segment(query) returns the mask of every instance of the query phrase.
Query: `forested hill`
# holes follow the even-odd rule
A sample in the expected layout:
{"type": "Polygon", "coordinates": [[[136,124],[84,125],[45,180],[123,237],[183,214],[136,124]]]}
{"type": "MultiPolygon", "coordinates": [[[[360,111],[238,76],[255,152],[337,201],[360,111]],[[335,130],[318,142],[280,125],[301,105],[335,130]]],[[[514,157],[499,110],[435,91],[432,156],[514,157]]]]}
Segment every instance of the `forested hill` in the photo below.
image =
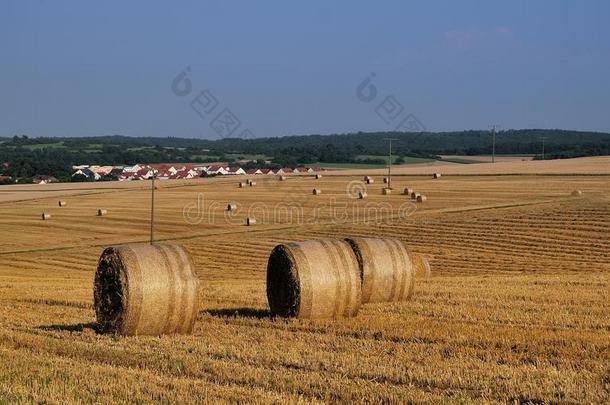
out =
{"type": "MultiPolygon", "coordinates": [[[[246,139],[232,138],[213,140],[167,137],[163,138],[118,136],[33,138],[25,135],[0,138],[0,162],[6,167],[0,174],[14,177],[27,177],[36,174],[50,174],[67,178],[73,164],[98,164],[109,165],[132,164],[138,162],[182,162],[231,161],[245,155],[262,157],[279,166],[293,166],[298,164],[366,162],[367,156],[387,155],[388,149],[386,138],[395,138],[393,145],[393,154],[407,156],[434,157],[440,155],[470,155],[489,154],[492,150],[492,137],[489,131],[460,131],[462,132],[412,133],[382,132],[274,137],[246,139]]],[[[545,158],[557,158],[602,155],[610,155],[610,133],[528,129],[500,131],[496,135],[496,154],[540,154],[544,138],[545,158]]]]}

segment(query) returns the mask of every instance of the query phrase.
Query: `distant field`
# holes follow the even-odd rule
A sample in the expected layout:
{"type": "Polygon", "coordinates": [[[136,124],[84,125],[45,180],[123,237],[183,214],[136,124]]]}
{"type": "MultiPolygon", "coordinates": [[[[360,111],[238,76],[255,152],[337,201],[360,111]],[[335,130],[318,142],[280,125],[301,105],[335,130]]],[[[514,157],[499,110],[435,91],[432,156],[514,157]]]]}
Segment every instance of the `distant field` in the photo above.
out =
{"type": "Polygon", "coordinates": [[[53,143],[35,144],[28,145],[26,145],[22,146],[26,149],[31,150],[38,150],[46,148],[65,148],[65,145],[61,142],[57,142],[53,143]]]}
{"type": "MultiPolygon", "coordinates": [[[[445,161],[457,163],[488,163],[492,161],[492,155],[442,155],[443,160],[445,161]]],[[[534,159],[535,155],[495,155],[495,162],[529,161],[534,159]]]]}
{"type": "MultiPolygon", "coordinates": [[[[387,164],[374,164],[352,163],[330,163],[318,162],[310,165],[313,166],[317,166],[326,168],[359,169],[372,169],[383,168],[387,167],[387,164]]],[[[436,160],[432,159],[413,157],[404,157],[405,163],[395,166],[406,166],[416,164],[435,162],[436,160]]],[[[384,159],[387,161],[388,156],[364,155],[360,155],[356,157],[359,159],[384,159]]],[[[399,158],[397,156],[393,156],[393,163],[399,158]]]]}
{"type": "MultiPolygon", "coordinates": [[[[394,173],[409,175],[421,174],[428,175],[437,172],[444,174],[476,175],[483,174],[487,175],[494,174],[610,174],[610,156],[593,157],[536,161],[508,161],[493,163],[482,163],[462,164],[440,161],[425,165],[417,165],[396,167],[394,173]]],[[[341,175],[372,174],[384,175],[385,170],[380,168],[368,170],[353,168],[336,173],[341,175]]]]}
{"type": "MultiPolygon", "coordinates": [[[[198,316],[193,335],[122,338],[96,334],[92,294],[93,277],[99,255],[105,246],[148,241],[150,182],[0,186],[0,403],[106,403],[142,401],[146,403],[237,402],[293,403],[347,402],[400,403],[606,403],[608,399],[610,308],[610,182],[609,163],[606,159],[527,163],[519,167],[525,174],[540,163],[553,175],[492,175],[500,164],[477,168],[489,175],[450,176],[439,179],[401,174],[393,182],[397,193],[383,196],[381,176],[370,170],[376,181],[370,186],[360,184],[361,175],[338,171],[317,181],[310,176],[292,176],[280,183],[275,176],[259,177],[257,187],[238,189],[236,177],[158,182],[156,206],[156,235],[159,240],[185,245],[192,255],[201,284],[198,316]],[[429,256],[434,276],[428,281],[418,280],[411,302],[364,305],[356,318],[319,321],[270,319],[266,303],[265,274],[268,255],[276,244],[292,240],[339,238],[347,236],[387,236],[401,239],[416,252],[429,256]],[[409,185],[429,197],[408,217],[393,215],[411,203],[397,191],[409,185]],[[368,199],[359,201],[346,193],[354,184],[367,187],[368,199]],[[300,208],[291,215],[273,208],[288,203],[300,208]],[[259,226],[247,227],[242,223],[249,214],[259,218],[259,226]],[[235,215],[228,218],[224,210],[228,201],[237,203],[235,215]],[[95,217],[97,208],[108,209],[107,217],[95,217]],[[42,211],[53,214],[48,222],[38,219],[42,211]],[[575,174],[575,168],[587,168],[593,175],[575,174]],[[312,186],[324,190],[321,196],[311,196],[312,186]],[[376,206],[391,207],[372,218],[376,206]],[[584,192],[580,198],[569,195],[577,188],[584,192]],[[59,209],[58,195],[69,204],[59,209]]],[[[481,165],[445,165],[469,169],[481,165]]]]}

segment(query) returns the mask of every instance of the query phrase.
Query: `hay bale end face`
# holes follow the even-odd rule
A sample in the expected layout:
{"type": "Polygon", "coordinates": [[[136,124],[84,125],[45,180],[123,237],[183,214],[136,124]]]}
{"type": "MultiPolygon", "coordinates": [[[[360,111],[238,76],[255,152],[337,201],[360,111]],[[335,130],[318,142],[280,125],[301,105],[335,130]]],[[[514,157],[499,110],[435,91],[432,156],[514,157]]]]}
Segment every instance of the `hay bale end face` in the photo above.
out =
{"type": "Polygon", "coordinates": [[[410,254],[412,260],[414,271],[414,276],[417,278],[422,278],[426,279],[431,277],[431,269],[428,258],[418,254],[410,254]]]}
{"type": "Polygon", "coordinates": [[[345,240],[351,245],[358,260],[362,282],[362,302],[391,302],[409,300],[413,294],[414,286],[414,267],[409,253],[404,245],[400,240],[391,238],[349,238],[345,240]]]}
{"type": "Polygon", "coordinates": [[[404,188],[403,194],[409,196],[415,191],[411,188],[404,188]]]}
{"type": "Polygon", "coordinates": [[[42,213],[41,217],[43,221],[44,220],[47,220],[51,218],[51,214],[46,213],[42,213]]]}
{"type": "Polygon", "coordinates": [[[67,206],[67,202],[65,201],[58,201],[58,205],[59,207],[63,207],[67,206]]]}
{"type": "Polygon", "coordinates": [[[383,178],[383,183],[388,183],[388,178],[386,177],[383,178]]]}
{"type": "Polygon", "coordinates": [[[107,210],[105,209],[98,209],[97,214],[99,216],[103,216],[107,215],[107,210]]]}
{"type": "Polygon", "coordinates": [[[316,174],[315,177],[317,179],[321,179],[322,177],[322,175],[320,174],[316,174]]]}
{"type": "Polygon", "coordinates": [[[425,202],[427,199],[428,198],[424,195],[418,195],[416,201],[420,203],[425,202]]]}
{"type": "Polygon", "coordinates": [[[570,194],[573,196],[578,197],[583,195],[581,194],[583,194],[581,190],[575,190],[570,194]]]}
{"type": "Polygon", "coordinates": [[[249,184],[251,187],[256,185],[256,182],[252,181],[250,181],[249,184]]]}
{"type": "Polygon", "coordinates": [[[367,185],[368,184],[372,184],[374,183],[374,179],[370,178],[366,180],[367,185]]]}
{"type": "Polygon", "coordinates": [[[360,191],[358,195],[359,200],[360,199],[363,199],[367,197],[367,193],[362,191],[360,191]]]}
{"type": "Polygon", "coordinates": [[[411,199],[413,200],[417,200],[418,196],[420,196],[420,193],[414,192],[414,190],[411,194],[411,199]]]}
{"type": "Polygon", "coordinates": [[[282,175],[280,175],[279,178],[280,181],[284,181],[286,180],[286,176],[282,175]]]}
{"type": "Polygon", "coordinates": [[[293,242],[276,246],[269,257],[267,269],[267,297],[272,315],[310,319],[349,317],[357,315],[361,302],[361,283],[358,262],[352,249],[347,242],[340,240],[321,240],[317,241],[293,242]]]}
{"type": "Polygon", "coordinates": [[[434,173],[433,176],[434,180],[435,179],[441,178],[441,173],[434,173]]]}
{"type": "Polygon", "coordinates": [[[319,189],[315,189],[314,187],[312,194],[313,192],[313,195],[319,195],[323,192],[319,189]]]}
{"type": "Polygon", "coordinates": [[[243,188],[245,186],[244,182],[239,182],[238,185],[239,188],[243,188]]]}
{"type": "Polygon", "coordinates": [[[183,246],[164,244],[147,245],[141,244],[132,244],[115,247],[109,247],[104,250],[99,260],[94,282],[94,301],[97,320],[103,332],[128,336],[139,335],[156,335],[179,333],[191,333],[197,316],[199,283],[194,270],[194,265],[187,250],[183,246]]]}
{"type": "Polygon", "coordinates": [[[391,194],[391,192],[392,190],[388,188],[383,188],[382,190],[382,194],[387,195],[391,194]]]}
{"type": "Polygon", "coordinates": [[[234,203],[229,203],[227,206],[227,211],[233,211],[237,209],[237,205],[234,203]]]}
{"type": "Polygon", "coordinates": [[[255,225],[257,222],[255,218],[249,217],[246,220],[246,225],[249,226],[255,225]]]}

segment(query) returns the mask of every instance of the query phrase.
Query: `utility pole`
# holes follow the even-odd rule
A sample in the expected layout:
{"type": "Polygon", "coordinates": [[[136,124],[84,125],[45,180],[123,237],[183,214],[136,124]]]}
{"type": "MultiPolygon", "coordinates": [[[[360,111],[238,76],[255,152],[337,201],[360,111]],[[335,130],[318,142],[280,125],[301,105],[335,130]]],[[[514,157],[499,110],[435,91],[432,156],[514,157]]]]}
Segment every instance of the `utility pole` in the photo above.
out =
{"type": "Polygon", "coordinates": [[[399,140],[396,138],[385,138],[383,139],[389,141],[389,159],[388,164],[388,188],[391,189],[391,176],[392,156],[392,141],[395,140],[399,140]]]}
{"type": "Polygon", "coordinates": [[[152,245],[154,241],[154,204],[155,200],[154,196],[155,192],[155,181],[156,173],[154,168],[153,172],[151,184],[151,202],[150,223],[150,244],[152,245]]]}
{"type": "Polygon", "coordinates": [[[544,136],[540,139],[542,139],[542,160],[545,160],[545,138],[544,136]]]}
{"type": "Polygon", "coordinates": [[[492,163],[495,163],[495,151],[496,133],[496,128],[499,126],[496,124],[492,124],[491,126],[490,124],[492,135],[492,163]]]}

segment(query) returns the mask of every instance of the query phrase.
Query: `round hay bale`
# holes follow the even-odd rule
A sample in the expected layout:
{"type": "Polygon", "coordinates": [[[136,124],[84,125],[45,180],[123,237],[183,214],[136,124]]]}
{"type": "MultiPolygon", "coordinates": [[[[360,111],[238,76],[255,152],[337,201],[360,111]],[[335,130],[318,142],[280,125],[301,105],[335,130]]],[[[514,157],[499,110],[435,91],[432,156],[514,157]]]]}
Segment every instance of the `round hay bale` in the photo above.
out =
{"type": "Polygon", "coordinates": [[[51,214],[46,213],[42,213],[42,217],[41,215],[42,220],[47,220],[51,218],[51,214]]]}
{"type": "Polygon", "coordinates": [[[357,314],[361,304],[361,283],[359,265],[353,250],[347,242],[340,240],[320,240],[317,241],[293,242],[276,246],[269,257],[267,269],[267,297],[272,315],[310,319],[323,318],[349,317],[357,314]]]}
{"type": "Polygon", "coordinates": [[[437,179],[441,177],[441,173],[434,173],[433,176],[434,179],[437,179]]]}
{"type": "Polygon", "coordinates": [[[233,211],[237,209],[237,205],[234,203],[229,203],[227,206],[227,211],[233,211]]]}
{"type": "Polygon", "coordinates": [[[404,188],[403,194],[409,196],[415,191],[411,188],[404,188]]]}
{"type": "Polygon", "coordinates": [[[414,276],[417,278],[430,278],[431,274],[431,268],[429,262],[427,258],[421,255],[412,253],[410,256],[412,260],[414,271],[414,276]]]}
{"type": "Polygon", "coordinates": [[[363,180],[366,182],[369,182],[367,181],[371,180],[373,179],[369,176],[364,176],[363,180]]]}
{"type": "Polygon", "coordinates": [[[257,222],[255,218],[249,217],[246,220],[246,225],[249,226],[255,225],[257,222]]]}
{"type": "Polygon", "coordinates": [[[363,199],[367,197],[367,193],[363,191],[359,191],[358,196],[359,199],[363,199]]]}
{"type": "Polygon", "coordinates": [[[321,179],[322,177],[322,175],[320,174],[316,174],[315,177],[317,179],[321,179]]]}
{"type": "Polygon", "coordinates": [[[370,178],[369,177],[366,181],[367,184],[372,184],[374,183],[374,179],[370,178]]]}
{"type": "Polygon", "coordinates": [[[414,269],[409,253],[404,245],[400,240],[392,238],[347,238],[346,240],[351,246],[358,260],[362,282],[362,302],[388,302],[409,300],[413,294],[414,284],[414,269]]]}
{"type": "Polygon", "coordinates": [[[97,214],[99,216],[103,216],[107,215],[107,210],[105,209],[98,209],[97,214]]]}
{"type": "Polygon", "coordinates": [[[574,190],[571,194],[572,196],[576,196],[577,197],[582,196],[582,191],[580,190],[574,190]]]}
{"type": "Polygon", "coordinates": [[[198,309],[198,296],[199,282],[194,270],[194,265],[187,250],[183,246],[164,244],[147,245],[141,244],[131,244],[106,248],[101,255],[95,276],[94,291],[94,301],[97,319],[102,331],[126,336],[139,335],[155,335],[192,332],[198,309]]]}
{"type": "Polygon", "coordinates": [[[244,182],[239,182],[238,185],[239,188],[243,188],[245,186],[244,182]]]}
{"type": "Polygon", "coordinates": [[[249,181],[249,184],[251,187],[256,185],[256,182],[253,181],[249,181]]]}
{"type": "Polygon", "coordinates": [[[388,178],[386,177],[383,178],[383,183],[388,183],[388,178]]]}
{"type": "Polygon", "coordinates": [[[417,200],[418,196],[420,196],[420,193],[418,193],[414,191],[411,194],[411,199],[413,200],[417,200]]]}
{"type": "Polygon", "coordinates": [[[319,189],[314,188],[313,191],[313,195],[319,195],[323,192],[319,189]]]}
{"type": "Polygon", "coordinates": [[[391,192],[392,190],[388,188],[383,188],[382,190],[382,194],[387,195],[391,194],[391,192]]]}
{"type": "Polygon", "coordinates": [[[284,181],[286,180],[286,176],[282,175],[280,175],[279,178],[280,181],[284,181]]]}
{"type": "Polygon", "coordinates": [[[428,198],[424,195],[418,195],[416,201],[420,203],[425,202],[427,199],[428,198]]]}
{"type": "Polygon", "coordinates": [[[65,201],[58,201],[58,205],[59,207],[63,207],[67,206],[67,202],[65,201]]]}

